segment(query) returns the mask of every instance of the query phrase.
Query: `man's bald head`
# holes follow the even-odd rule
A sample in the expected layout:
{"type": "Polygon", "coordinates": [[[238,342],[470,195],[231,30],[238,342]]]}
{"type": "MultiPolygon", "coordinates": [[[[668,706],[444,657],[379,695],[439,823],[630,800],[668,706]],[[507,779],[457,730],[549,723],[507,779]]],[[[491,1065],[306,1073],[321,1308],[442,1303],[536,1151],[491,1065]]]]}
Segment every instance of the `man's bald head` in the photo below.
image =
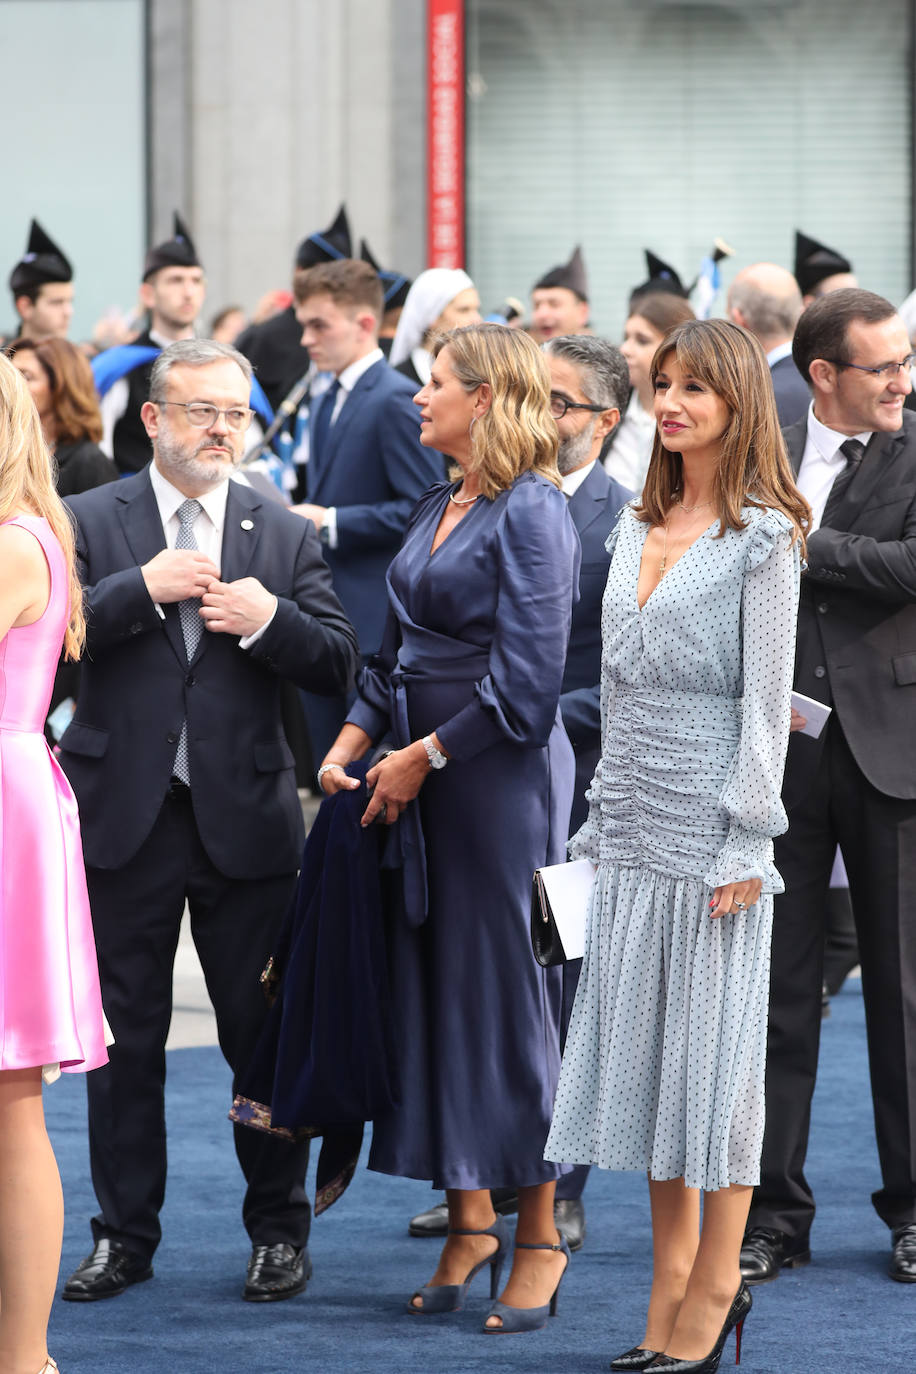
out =
{"type": "Polygon", "coordinates": [[[791,340],[802,309],[802,297],[794,275],[784,268],[772,263],[761,262],[752,265],[739,272],[729,287],[727,305],[729,317],[755,335],[766,351],[791,340]]]}

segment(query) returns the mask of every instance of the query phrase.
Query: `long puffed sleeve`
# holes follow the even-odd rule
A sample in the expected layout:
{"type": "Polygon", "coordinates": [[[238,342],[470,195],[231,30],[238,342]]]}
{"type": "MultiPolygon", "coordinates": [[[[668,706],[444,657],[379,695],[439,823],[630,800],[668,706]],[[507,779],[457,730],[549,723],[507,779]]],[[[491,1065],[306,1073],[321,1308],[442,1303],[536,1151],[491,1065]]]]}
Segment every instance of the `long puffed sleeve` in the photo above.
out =
{"type": "Polygon", "coordinates": [[[785,832],[787,821],[780,794],[788,740],[800,577],[799,547],[791,541],[791,524],[780,512],[770,511],[758,519],[750,535],[742,602],[743,702],[740,742],[719,801],[730,817],[729,834],[713,868],[705,879],[710,887],[759,878],[765,893],[783,892],[785,886],[773,864],[772,836],[785,832]]]}
{"type": "Polygon", "coordinates": [[[498,587],[495,629],[489,655],[488,672],[475,686],[474,700],[436,729],[439,740],[449,755],[459,760],[468,759],[496,743],[507,739],[525,747],[545,746],[556,716],[564,670],[573,601],[577,595],[580,554],[579,541],[562,493],[545,481],[523,476],[508,493],[498,533],[498,587]]]}

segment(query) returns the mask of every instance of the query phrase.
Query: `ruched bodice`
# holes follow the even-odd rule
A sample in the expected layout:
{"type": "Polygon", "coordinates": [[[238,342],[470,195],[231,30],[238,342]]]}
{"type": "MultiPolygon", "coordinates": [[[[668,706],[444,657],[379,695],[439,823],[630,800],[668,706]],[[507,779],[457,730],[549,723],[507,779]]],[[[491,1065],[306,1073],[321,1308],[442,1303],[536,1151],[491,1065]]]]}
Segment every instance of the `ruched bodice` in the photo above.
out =
{"type": "Polygon", "coordinates": [[[40,542],[50,573],[50,596],[43,615],[31,625],[11,628],[0,644],[0,1070],[60,1063],[63,1068],[93,1068],[107,1062],[95,950],[85,880],[76,803],[68,781],[49,750],[42,731],[69,612],[69,587],[64,555],[46,520],[25,514],[10,521],[29,531],[40,542]]]}

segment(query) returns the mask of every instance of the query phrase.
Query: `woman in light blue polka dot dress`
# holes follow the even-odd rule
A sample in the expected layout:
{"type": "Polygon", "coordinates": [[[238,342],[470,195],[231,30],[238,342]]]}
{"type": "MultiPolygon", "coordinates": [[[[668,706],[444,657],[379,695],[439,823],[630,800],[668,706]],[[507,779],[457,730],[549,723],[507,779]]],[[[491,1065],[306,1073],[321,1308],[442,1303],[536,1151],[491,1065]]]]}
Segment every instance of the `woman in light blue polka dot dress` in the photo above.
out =
{"type": "Polygon", "coordinates": [[[761,1154],[772,894],[783,889],[772,860],[772,837],[787,827],[779,792],[788,737],[800,566],[808,508],[794,485],[781,438],[766,360],[756,339],[725,321],[689,322],[672,331],[652,362],[658,430],[642,502],[628,508],[611,538],[612,562],[602,610],[602,755],[589,792],[589,819],[571,843],[572,857],[588,857],[598,864],[585,953],[546,1149],[547,1159],[648,1171],[655,1267],[643,1342],[613,1362],[611,1369],[715,1370],[727,1332],[744,1320],[751,1298],[739,1275],[739,1249],[761,1154]]]}

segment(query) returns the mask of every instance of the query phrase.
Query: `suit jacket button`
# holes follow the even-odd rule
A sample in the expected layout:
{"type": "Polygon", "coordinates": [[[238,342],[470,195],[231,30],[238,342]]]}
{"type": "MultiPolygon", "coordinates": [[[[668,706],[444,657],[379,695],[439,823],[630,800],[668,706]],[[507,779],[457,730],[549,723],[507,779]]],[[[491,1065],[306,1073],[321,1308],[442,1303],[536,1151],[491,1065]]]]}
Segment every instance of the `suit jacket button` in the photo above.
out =
{"type": "Polygon", "coordinates": [[[822,602],[817,604],[817,611],[822,614],[826,614],[828,610],[828,603],[822,602]]]}
{"type": "Polygon", "coordinates": [[[172,732],[169,732],[166,737],[166,742],[170,744],[177,744],[178,740],[178,735],[172,732]]]}
{"type": "Polygon", "coordinates": [[[142,632],[143,628],[142,623],[138,622],[130,626],[129,632],[132,636],[142,632]]]}
{"type": "Polygon", "coordinates": [[[817,666],[814,670],[814,676],[817,678],[825,678],[827,669],[823,666],[817,666]]]}
{"type": "Polygon", "coordinates": [[[195,676],[192,672],[186,675],[185,681],[186,685],[190,687],[194,685],[196,680],[195,676]]]}

